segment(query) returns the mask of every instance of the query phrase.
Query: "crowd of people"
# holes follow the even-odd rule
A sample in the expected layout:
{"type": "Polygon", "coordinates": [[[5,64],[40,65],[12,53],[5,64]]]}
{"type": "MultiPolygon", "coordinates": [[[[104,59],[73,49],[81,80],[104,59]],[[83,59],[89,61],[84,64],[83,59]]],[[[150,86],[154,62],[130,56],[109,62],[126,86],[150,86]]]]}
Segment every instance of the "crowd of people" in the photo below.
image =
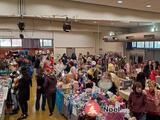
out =
{"type": "Polygon", "coordinates": [[[12,114],[17,114],[20,105],[22,115],[17,119],[19,120],[27,118],[28,114],[28,101],[30,98],[30,88],[32,85],[32,77],[35,67],[36,71],[36,80],[37,86],[36,95],[35,108],[37,111],[41,108],[43,112],[45,110],[47,101],[49,108],[49,116],[52,116],[55,106],[57,81],[61,80],[65,77],[69,76],[76,81],[78,81],[79,88],[84,89],[88,88],[92,88],[94,84],[101,87],[106,90],[118,95],[118,89],[121,83],[115,79],[117,71],[123,71],[126,76],[130,76],[134,72],[136,75],[133,87],[133,92],[130,94],[128,104],[129,104],[129,108],[133,116],[138,120],[160,120],[160,93],[158,89],[157,91],[156,77],[160,72],[160,66],[158,62],[150,61],[143,63],[126,62],[126,58],[118,54],[108,53],[104,55],[90,55],[88,52],[87,55],[79,54],[78,58],[74,52],[69,58],[66,54],[62,55],[56,63],[53,54],[42,55],[38,54],[34,56],[23,56],[7,58],[7,59],[3,61],[7,61],[10,71],[11,69],[8,100],[11,104],[12,108],[12,114]],[[148,87],[146,90],[146,80],[148,79],[152,80],[148,82],[148,87]],[[40,106],[40,99],[42,95],[42,103],[40,106]]]}

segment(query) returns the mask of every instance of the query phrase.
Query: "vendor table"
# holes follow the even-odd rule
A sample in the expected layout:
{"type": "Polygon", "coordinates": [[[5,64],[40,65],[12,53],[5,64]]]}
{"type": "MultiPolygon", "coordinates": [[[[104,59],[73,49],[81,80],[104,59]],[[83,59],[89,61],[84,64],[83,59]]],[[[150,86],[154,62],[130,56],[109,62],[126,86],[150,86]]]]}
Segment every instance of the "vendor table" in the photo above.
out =
{"type": "Polygon", "coordinates": [[[57,89],[56,96],[56,105],[59,113],[63,115],[69,120],[78,120],[77,112],[76,108],[73,108],[72,114],[70,116],[69,114],[70,110],[69,112],[68,104],[68,100],[69,94],[63,94],[65,93],[61,90],[57,89]]]}
{"type": "Polygon", "coordinates": [[[3,87],[3,91],[4,97],[3,99],[6,100],[8,95],[8,87],[3,87]]]}
{"type": "Polygon", "coordinates": [[[4,120],[5,114],[5,107],[8,94],[8,87],[3,87],[2,93],[1,91],[0,93],[2,96],[0,99],[0,120],[4,120]]]}

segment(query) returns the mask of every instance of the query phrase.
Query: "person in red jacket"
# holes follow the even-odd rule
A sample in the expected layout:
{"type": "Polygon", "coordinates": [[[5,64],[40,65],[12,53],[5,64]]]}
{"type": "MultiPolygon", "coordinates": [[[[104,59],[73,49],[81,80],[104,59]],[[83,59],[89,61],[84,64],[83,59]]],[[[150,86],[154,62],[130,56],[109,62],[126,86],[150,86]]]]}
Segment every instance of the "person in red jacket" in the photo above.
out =
{"type": "Polygon", "coordinates": [[[49,67],[50,69],[50,62],[49,57],[47,57],[44,62],[43,69],[44,70],[48,69],[49,67]]]}
{"type": "Polygon", "coordinates": [[[54,63],[54,56],[51,56],[50,59],[50,63],[53,67],[54,63]]]}
{"type": "Polygon", "coordinates": [[[151,81],[149,81],[148,86],[150,88],[145,90],[147,96],[147,100],[146,109],[147,114],[146,118],[148,118],[145,120],[160,120],[160,91],[156,89],[156,86],[155,82],[151,81]]]}
{"type": "Polygon", "coordinates": [[[152,81],[156,82],[156,78],[157,74],[156,70],[152,70],[149,77],[151,81],[152,81]]]}
{"type": "Polygon", "coordinates": [[[46,69],[45,72],[45,76],[44,89],[47,100],[48,105],[50,114],[48,115],[51,116],[52,116],[54,111],[56,98],[56,91],[57,79],[55,75],[54,75],[50,69],[46,69]]]}
{"type": "Polygon", "coordinates": [[[136,117],[137,120],[144,120],[146,116],[145,112],[146,102],[146,95],[143,93],[142,88],[142,84],[139,82],[135,82],[133,86],[133,92],[130,94],[128,102],[130,111],[131,111],[131,115],[135,117],[136,117]]]}

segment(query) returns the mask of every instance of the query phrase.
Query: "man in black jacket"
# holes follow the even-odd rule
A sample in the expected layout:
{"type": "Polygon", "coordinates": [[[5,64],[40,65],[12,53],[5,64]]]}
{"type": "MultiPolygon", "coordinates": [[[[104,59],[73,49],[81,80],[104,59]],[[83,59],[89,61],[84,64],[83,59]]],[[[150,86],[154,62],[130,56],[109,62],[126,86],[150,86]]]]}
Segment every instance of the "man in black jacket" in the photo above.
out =
{"type": "Polygon", "coordinates": [[[35,62],[35,68],[38,69],[39,69],[40,65],[40,56],[37,56],[35,62]]]}
{"type": "Polygon", "coordinates": [[[68,61],[67,60],[68,58],[66,54],[64,53],[61,59],[62,59],[63,64],[66,65],[68,61]]]}
{"type": "Polygon", "coordinates": [[[18,90],[18,95],[19,99],[18,97],[19,103],[22,111],[22,115],[17,119],[19,120],[27,118],[28,114],[28,101],[30,98],[30,90],[31,82],[31,78],[28,73],[28,71],[26,67],[22,67],[21,70],[22,76],[19,81],[18,90]]]}
{"type": "Polygon", "coordinates": [[[46,100],[44,88],[44,86],[43,86],[45,81],[43,73],[43,70],[41,68],[36,72],[38,73],[36,79],[37,77],[37,85],[36,100],[36,109],[38,112],[40,105],[40,99],[42,95],[42,103],[41,108],[43,112],[45,110],[46,100]]]}

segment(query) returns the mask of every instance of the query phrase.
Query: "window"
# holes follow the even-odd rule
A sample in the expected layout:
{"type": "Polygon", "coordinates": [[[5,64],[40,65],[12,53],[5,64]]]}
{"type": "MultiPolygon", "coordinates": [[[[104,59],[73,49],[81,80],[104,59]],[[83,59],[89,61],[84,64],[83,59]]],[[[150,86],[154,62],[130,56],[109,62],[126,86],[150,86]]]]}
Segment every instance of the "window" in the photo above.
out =
{"type": "Polygon", "coordinates": [[[22,39],[12,39],[12,47],[21,47],[22,45],[22,39]]]}
{"type": "Polygon", "coordinates": [[[153,48],[153,41],[151,42],[145,42],[145,48],[153,48]]]}
{"type": "Polygon", "coordinates": [[[159,41],[155,41],[154,48],[160,48],[160,42],[159,41]]]}
{"type": "Polygon", "coordinates": [[[136,42],[132,42],[132,48],[136,48],[137,46],[136,47],[137,43],[136,42]]]}
{"type": "Polygon", "coordinates": [[[3,47],[11,47],[11,39],[0,39],[0,46],[3,47]]]}
{"type": "Polygon", "coordinates": [[[52,46],[52,40],[43,40],[43,46],[48,47],[52,46]]]}
{"type": "Polygon", "coordinates": [[[40,46],[43,47],[43,41],[44,40],[40,39],[40,46]]]}
{"type": "Polygon", "coordinates": [[[144,42],[137,42],[137,48],[144,48],[144,42]]]}
{"type": "Polygon", "coordinates": [[[53,45],[52,44],[52,40],[47,39],[49,40],[44,39],[46,40],[40,39],[40,46],[43,47],[52,47],[53,45]]]}

